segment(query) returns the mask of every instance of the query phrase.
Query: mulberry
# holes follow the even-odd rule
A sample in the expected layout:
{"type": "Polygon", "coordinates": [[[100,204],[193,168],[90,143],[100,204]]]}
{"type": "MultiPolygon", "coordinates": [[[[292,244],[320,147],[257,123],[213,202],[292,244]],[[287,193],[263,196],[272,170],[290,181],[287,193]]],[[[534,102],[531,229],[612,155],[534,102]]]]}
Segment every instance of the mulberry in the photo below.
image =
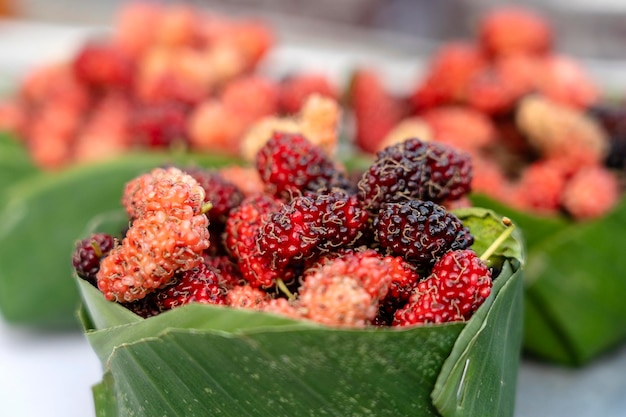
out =
{"type": "Polygon", "coordinates": [[[191,303],[199,303],[221,305],[226,304],[226,289],[221,284],[222,280],[217,271],[202,263],[196,267],[176,275],[171,284],[156,295],[156,302],[162,312],[167,310],[191,303]]]}
{"type": "Polygon", "coordinates": [[[336,192],[328,194],[306,195],[295,198],[267,219],[260,228],[258,244],[261,252],[269,261],[274,268],[282,269],[292,262],[301,262],[314,256],[336,250],[342,247],[346,247],[357,241],[367,226],[368,215],[360,206],[356,196],[341,192],[336,192]]]}
{"type": "Polygon", "coordinates": [[[320,147],[309,142],[303,135],[294,134],[275,133],[272,137],[260,150],[257,155],[256,166],[268,193],[288,201],[294,196],[301,195],[308,191],[317,191],[321,189],[329,190],[336,187],[347,188],[347,178],[329,158],[320,147]]]}
{"type": "Polygon", "coordinates": [[[474,239],[469,230],[455,215],[447,211],[441,206],[430,201],[411,200],[403,203],[388,203],[383,205],[378,216],[374,220],[373,225],[377,233],[378,240],[382,248],[391,254],[400,256],[420,268],[427,268],[433,265],[436,260],[450,250],[465,249],[472,245],[474,239]]]}
{"type": "Polygon", "coordinates": [[[454,321],[465,321],[481,305],[491,292],[492,282],[491,274],[485,263],[471,250],[454,250],[446,253],[435,265],[430,276],[418,284],[408,304],[396,312],[393,324],[397,326],[404,326],[422,323],[440,323],[454,321]]]}
{"type": "Polygon", "coordinates": [[[472,178],[471,161],[469,154],[456,150],[449,146],[434,142],[423,142],[415,138],[388,147],[378,153],[375,161],[359,180],[358,187],[358,196],[368,210],[374,213],[384,202],[399,202],[411,199],[430,200],[436,202],[458,199],[469,192],[472,178]]]}
{"type": "Polygon", "coordinates": [[[242,276],[252,285],[256,287],[262,286],[267,287],[273,285],[274,281],[278,276],[277,272],[271,267],[265,257],[261,256],[257,243],[259,229],[264,219],[268,217],[274,212],[279,210],[282,204],[279,200],[267,195],[259,194],[259,195],[247,197],[239,206],[232,211],[226,223],[225,236],[225,245],[229,253],[236,261],[241,271],[242,276]]]}
{"type": "Polygon", "coordinates": [[[113,249],[102,261],[97,276],[98,287],[104,294],[107,299],[124,302],[129,302],[143,298],[154,290],[170,283],[175,273],[179,271],[186,271],[197,267],[202,261],[202,252],[209,247],[208,219],[203,215],[189,216],[181,218],[170,215],[163,211],[159,211],[134,220],[121,244],[113,249]]]}
{"type": "Polygon", "coordinates": [[[96,281],[96,275],[100,267],[100,260],[104,257],[112,250],[115,244],[115,240],[111,235],[103,233],[96,233],[87,238],[82,240],[76,244],[76,247],[72,257],[72,264],[78,276],[90,282],[95,285],[96,281]]]}
{"type": "Polygon", "coordinates": [[[128,182],[125,187],[122,199],[122,203],[131,218],[141,217],[149,213],[163,210],[167,212],[190,211],[194,216],[201,213],[206,194],[203,188],[193,177],[174,167],[167,168],[157,168],[128,182]]]}

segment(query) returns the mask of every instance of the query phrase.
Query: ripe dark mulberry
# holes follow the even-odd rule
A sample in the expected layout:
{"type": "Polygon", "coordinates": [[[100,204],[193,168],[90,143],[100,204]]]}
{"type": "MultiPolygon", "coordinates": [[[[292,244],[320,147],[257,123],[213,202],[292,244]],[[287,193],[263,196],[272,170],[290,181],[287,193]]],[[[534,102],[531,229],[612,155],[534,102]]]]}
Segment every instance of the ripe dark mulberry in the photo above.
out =
{"type": "Polygon", "coordinates": [[[371,212],[376,212],[383,203],[406,201],[410,199],[416,199],[433,201],[438,203],[448,200],[456,200],[469,192],[472,178],[471,160],[469,154],[438,142],[423,142],[415,138],[388,147],[378,153],[375,161],[363,175],[358,184],[358,195],[367,209],[371,212]]]}
{"type": "Polygon", "coordinates": [[[433,265],[435,261],[448,251],[468,248],[473,243],[474,239],[470,232],[455,215],[447,211],[441,206],[430,201],[411,200],[400,203],[387,203],[383,205],[373,224],[381,247],[389,253],[400,256],[420,268],[427,268],[433,265]]]}
{"type": "Polygon", "coordinates": [[[77,243],[72,259],[73,266],[78,276],[90,282],[95,285],[96,281],[96,275],[100,267],[100,260],[109,253],[115,244],[115,240],[111,235],[103,233],[97,233],[92,235],[88,238],[84,239],[77,243]]]}

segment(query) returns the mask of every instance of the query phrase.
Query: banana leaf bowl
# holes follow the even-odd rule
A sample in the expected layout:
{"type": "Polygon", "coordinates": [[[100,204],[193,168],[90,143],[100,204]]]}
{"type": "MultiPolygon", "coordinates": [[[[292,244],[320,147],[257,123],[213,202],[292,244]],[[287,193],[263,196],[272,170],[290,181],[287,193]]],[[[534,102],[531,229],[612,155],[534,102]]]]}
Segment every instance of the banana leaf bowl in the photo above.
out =
{"type": "MultiPolygon", "coordinates": [[[[521,234],[516,230],[492,257],[497,273],[491,294],[469,321],[407,328],[334,328],[263,312],[192,303],[146,319],[140,317],[118,304],[107,301],[93,285],[75,276],[82,300],[79,314],[87,339],[102,363],[103,379],[92,389],[97,416],[300,416],[304,415],[365,416],[513,416],[522,334],[522,268],[524,258],[521,234]]],[[[479,254],[503,231],[502,219],[489,210],[473,208],[455,211],[476,237],[473,249],[479,254]]],[[[115,215],[103,214],[94,220],[90,230],[113,230],[115,215]]]]}

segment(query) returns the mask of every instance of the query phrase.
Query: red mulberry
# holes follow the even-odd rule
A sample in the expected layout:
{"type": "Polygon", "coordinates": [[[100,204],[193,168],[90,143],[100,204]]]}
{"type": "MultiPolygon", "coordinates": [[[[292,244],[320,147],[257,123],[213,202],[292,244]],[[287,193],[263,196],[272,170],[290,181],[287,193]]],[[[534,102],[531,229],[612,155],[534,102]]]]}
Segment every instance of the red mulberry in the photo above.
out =
{"type": "Polygon", "coordinates": [[[367,226],[368,215],[360,206],[355,196],[340,192],[327,194],[307,195],[294,198],[290,203],[283,205],[280,211],[274,213],[264,222],[259,231],[259,239],[258,244],[261,251],[273,267],[280,269],[292,262],[300,262],[319,254],[330,252],[342,247],[346,247],[355,242],[361,235],[367,226]]]}
{"type": "Polygon", "coordinates": [[[395,313],[394,325],[403,326],[424,323],[440,323],[452,321],[463,321],[469,318],[490,294],[492,285],[491,273],[485,264],[472,250],[449,251],[436,263],[430,276],[425,280],[419,283],[408,305],[395,313]]]}
{"type": "Polygon", "coordinates": [[[143,298],[154,290],[170,283],[175,273],[192,269],[202,262],[202,252],[209,247],[208,219],[203,215],[199,215],[180,218],[159,211],[135,220],[123,240],[121,245],[116,247],[102,260],[97,277],[98,287],[109,300],[128,302],[143,298]]]}
{"type": "Polygon", "coordinates": [[[190,303],[199,303],[221,305],[226,304],[226,289],[221,284],[221,278],[216,270],[202,263],[196,267],[178,274],[174,278],[174,282],[160,292],[156,296],[156,302],[161,311],[169,310],[190,303]]]}
{"type": "Polygon", "coordinates": [[[257,154],[256,165],[268,193],[288,201],[294,196],[301,195],[308,191],[317,191],[321,189],[329,190],[333,188],[347,188],[347,181],[345,176],[324,152],[321,148],[307,140],[303,135],[295,134],[275,133],[257,154]]]}
{"type": "Polygon", "coordinates": [[[239,206],[232,211],[226,223],[225,238],[225,244],[229,253],[236,261],[241,271],[242,276],[255,287],[262,286],[267,287],[273,284],[278,275],[274,269],[270,268],[268,260],[262,256],[257,245],[258,232],[263,220],[268,217],[274,212],[279,210],[282,204],[279,200],[267,195],[259,194],[259,195],[247,197],[239,206]]]}
{"type": "Polygon", "coordinates": [[[140,217],[151,212],[163,210],[167,212],[189,210],[194,216],[201,213],[206,194],[203,188],[194,178],[175,167],[157,168],[148,173],[135,178],[126,184],[122,199],[122,203],[131,218],[140,217]]]}

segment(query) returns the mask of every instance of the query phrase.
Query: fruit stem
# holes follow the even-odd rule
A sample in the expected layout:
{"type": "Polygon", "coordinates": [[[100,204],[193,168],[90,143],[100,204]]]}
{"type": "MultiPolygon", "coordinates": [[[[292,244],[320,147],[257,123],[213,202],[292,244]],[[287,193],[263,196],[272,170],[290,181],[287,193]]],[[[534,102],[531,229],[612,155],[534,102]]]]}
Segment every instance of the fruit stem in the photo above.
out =
{"type": "Polygon", "coordinates": [[[213,206],[211,202],[209,201],[202,205],[201,210],[202,214],[206,214],[209,210],[213,208],[213,206]]]}
{"type": "Polygon", "coordinates": [[[96,240],[91,240],[91,242],[90,242],[95,254],[98,258],[102,258],[102,256],[103,254],[100,246],[96,240]]]}
{"type": "Polygon", "coordinates": [[[504,231],[499,235],[485,251],[480,257],[479,259],[485,262],[488,260],[504,241],[510,237],[516,227],[508,217],[502,217],[502,224],[506,227],[504,231]]]}
{"type": "Polygon", "coordinates": [[[282,279],[278,278],[276,281],[277,288],[284,293],[288,297],[289,301],[294,301],[296,298],[295,294],[290,291],[282,279]]]}

